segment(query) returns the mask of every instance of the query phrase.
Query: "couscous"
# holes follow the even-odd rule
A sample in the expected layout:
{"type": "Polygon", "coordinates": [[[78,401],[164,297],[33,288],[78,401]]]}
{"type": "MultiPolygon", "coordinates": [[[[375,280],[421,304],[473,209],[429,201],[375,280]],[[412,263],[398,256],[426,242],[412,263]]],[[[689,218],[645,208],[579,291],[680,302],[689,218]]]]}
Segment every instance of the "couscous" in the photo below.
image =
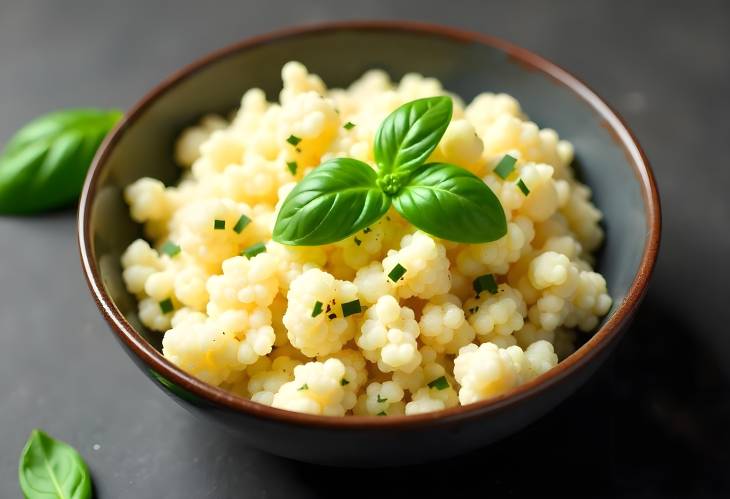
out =
{"type": "Polygon", "coordinates": [[[574,350],[577,331],[591,332],[612,305],[603,276],[593,270],[593,253],[602,242],[601,213],[592,203],[590,189],[576,180],[572,171],[573,147],[550,129],[541,129],[527,118],[517,101],[507,94],[481,93],[467,105],[457,96],[446,93],[438,80],[411,73],[395,83],[382,70],[369,71],[347,89],[329,89],[300,63],[290,62],[282,68],[283,87],[277,103],[268,102],[260,88],[246,91],[239,110],[229,118],[210,115],[182,133],[173,152],[183,172],[179,184],[167,187],[157,179],[141,178],[124,191],[133,220],[143,224],[146,238],[133,241],[121,258],[127,290],[138,298],[139,319],[146,327],[163,335],[163,355],[181,368],[204,381],[260,403],[311,414],[388,416],[429,412],[499,396],[549,370],[574,350]],[[434,236],[419,220],[417,229],[397,202],[381,205],[377,220],[336,241],[319,244],[283,244],[274,240],[275,228],[291,234],[294,228],[277,221],[294,188],[322,163],[348,157],[376,168],[374,145],[379,127],[390,113],[412,100],[446,95],[454,106],[427,159],[431,163],[455,165],[484,181],[503,211],[504,234],[489,242],[469,243],[434,236]]]}

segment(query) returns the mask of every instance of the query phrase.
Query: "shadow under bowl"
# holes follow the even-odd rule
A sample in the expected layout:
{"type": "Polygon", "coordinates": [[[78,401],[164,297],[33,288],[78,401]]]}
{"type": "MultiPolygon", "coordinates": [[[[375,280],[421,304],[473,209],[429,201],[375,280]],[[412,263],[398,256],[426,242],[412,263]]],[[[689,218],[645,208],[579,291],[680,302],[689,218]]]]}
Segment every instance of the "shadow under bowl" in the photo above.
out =
{"type": "Polygon", "coordinates": [[[150,378],[183,406],[222,424],[259,449],[301,461],[340,466],[376,466],[408,464],[449,457],[485,445],[522,428],[544,414],[585,382],[612,350],[644,294],[657,255],[660,232],[659,200],[652,174],[639,145],[617,115],[585,85],[560,68],[527,51],[488,36],[421,24],[377,22],[351,22],[292,29],[253,38],[215,53],[178,72],[147,95],[126,116],[103,144],[88,175],[79,207],[79,243],[83,269],[91,291],[103,315],[131,358],[150,378]],[[260,87],[275,101],[281,87],[280,68],[292,58],[303,63],[330,86],[346,86],[369,69],[382,68],[397,80],[410,71],[437,78],[467,102],[483,91],[506,92],[518,99],[528,116],[542,127],[549,127],[574,144],[581,179],[591,187],[596,205],[603,211],[607,237],[597,270],[605,276],[614,306],[597,331],[585,344],[551,371],[505,395],[479,403],[416,416],[332,418],[295,413],[261,405],[209,385],[183,372],[160,354],[160,334],[148,331],[138,319],[135,299],[126,290],[121,276],[120,255],[132,241],[142,235],[140,226],[132,221],[122,195],[124,187],[146,175],[174,184],[180,173],[172,158],[173,144],[181,130],[209,112],[227,113],[236,108],[245,89],[260,87]]]}

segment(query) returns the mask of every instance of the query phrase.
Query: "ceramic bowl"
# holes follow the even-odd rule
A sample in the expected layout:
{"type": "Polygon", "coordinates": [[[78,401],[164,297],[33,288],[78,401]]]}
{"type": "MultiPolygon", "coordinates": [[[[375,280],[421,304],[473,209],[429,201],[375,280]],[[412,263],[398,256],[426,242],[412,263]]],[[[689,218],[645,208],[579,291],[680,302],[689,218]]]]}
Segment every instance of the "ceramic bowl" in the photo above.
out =
{"type": "Polygon", "coordinates": [[[205,57],[171,76],[136,104],[102,145],[88,174],[79,209],[79,243],[83,269],[92,294],[111,329],[133,361],[161,389],[191,411],[217,421],[259,449],[298,460],[338,466],[375,466],[408,464],[448,457],[480,447],[518,430],[542,416],[588,379],[610,352],[629,323],[646,290],[657,253],[660,234],[659,201],[651,170],[638,143],[615,112],[584,84],[559,67],[523,49],[491,37],[442,27],[388,22],[356,22],[296,28],[249,39],[205,57]],[[592,188],[595,202],[603,212],[607,237],[597,268],[605,276],[614,305],[596,333],[573,354],[549,372],[503,396],[475,404],[417,416],[332,418],[289,412],[261,405],[213,387],[185,373],[160,355],[161,335],[145,329],[138,318],[135,299],[126,291],[121,278],[120,255],[130,242],[141,235],[141,227],[132,221],[122,196],[123,188],[144,175],[174,183],[180,172],[171,159],[174,141],[181,130],[209,112],[227,113],[236,108],[244,91],[254,86],[265,90],[269,98],[275,100],[281,87],[280,68],[291,59],[299,60],[331,86],[346,86],[369,68],[383,68],[396,80],[411,71],[441,79],[446,88],[469,100],[482,91],[507,92],[518,99],[529,116],[541,126],[553,128],[575,145],[578,175],[592,188]]]}

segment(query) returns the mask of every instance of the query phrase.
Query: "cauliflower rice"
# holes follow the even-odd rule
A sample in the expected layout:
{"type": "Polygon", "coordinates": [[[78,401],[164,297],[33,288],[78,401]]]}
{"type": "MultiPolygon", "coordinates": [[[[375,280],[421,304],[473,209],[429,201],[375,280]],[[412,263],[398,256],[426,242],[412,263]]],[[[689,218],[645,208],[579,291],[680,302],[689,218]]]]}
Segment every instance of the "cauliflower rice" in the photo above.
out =
{"type": "Polygon", "coordinates": [[[352,237],[327,246],[289,247],[272,241],[271,234],[280,204],[298,180],[324,160],[347,155],[373,165],[373,138],[380,123],[394,108],[414,99],[446,94],[438,80],[411,73],[395,84],[383,71],[369,71],[347,89],[327,89],[320,78],[295,61],[282,68],[283,87],[279,103],[269,103],[261,89],[248,90],[232,119],[210,115],[182,133],[175,147],[175,160],[184,170],[179,185],[167,187],[157,179],[141,178],[124,191],[133,220],[144,224],[146,239],[135,240],[121,257],[126,288],[139,299],[139,318],[147,328],[163,333],[163,354],[181,368],[200,379],[260,403],[311,414],[383,416],[426,413],[499,396],[551,369],[574,350],[575,330],[591,332],[612,305],[603,276],[592,270],[592,253],[602,243],[601,212],[592,204],[590,189],[573,178],[573,147],[554,132],[529,121],[514,98],[505,94],[481,93],[467,106],[455,95],[452,121],[431,159],[456,164],[483,178],[502,203],[509,224],[506,236],[486,244],[462,244],[436,239],[416,229],[391,208],[386,217],[352,237]],[[514,173],[504,180],[492,170],[506,153],[518,159],[514,173]],[[471,283],[486,272],[495,275],[498,291],[475,293],[471,283]],[[341,306],[357,299],[364,306],[361,312],[348,315],[341,306]],[[409,270],[395,283],[387,275],[398,264],[409,270]],[[530,189],[527,197],[519,190],[517,177],[530,189]],[[323,311],[314,317],[313,308],[318,301],[323,311]],[[293,135],[301,139],[296,145],[286,140],[293,135]]]}

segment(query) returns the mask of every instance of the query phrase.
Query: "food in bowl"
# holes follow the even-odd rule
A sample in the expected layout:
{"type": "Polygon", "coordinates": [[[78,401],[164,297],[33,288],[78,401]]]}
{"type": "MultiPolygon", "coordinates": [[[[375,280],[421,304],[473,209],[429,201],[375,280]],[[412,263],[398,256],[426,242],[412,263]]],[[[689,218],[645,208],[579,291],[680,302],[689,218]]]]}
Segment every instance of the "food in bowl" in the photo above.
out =
{"type": "MultiPolygon", "coordinates": [[[[319,77],[292,61],[282,68],[283,87],[278,104],[269,103],[259,88],[246,91],[239,110],[229,119],[210,115],[182,133],[175,147],[175,160],[185,170],[178,185],[166,187],[161,181],[143,177],[124,191],[133,219],[144,224],[146,240],[133,241],[122,257],[125,285],[138,299],[139,318],[148,328],[163,333],[163,355],[182,369],[211,384],[273,407],[314,414],[386,416],[429,412],[498,396],[554,367],[574,349],[577,330],[591,332],[612,305],[603,276],[592,270],[593,253],[602,242],[601,213],[592,203],[590,189],[575,179],[572,169],[573,147],[554,132],[529,121],[514,98],[504,94],[483,93],[465,106],[457,96],[450,95],[447,120],[426,155],[410,166],[409,179],[433,165],[456,165],[442,171],[483,180],[472,187],[495,198],[503,218],[503,234],[477,242],[463,242],[475,234],[461,234],[470,205],[432,231],[431,209],[421,209],[416,195],[410,212],[398,201],[399,185],[377,179],[389,202],[375,208],[372,223],[330,224],[324,236],[319,225],[301,231],[296,221],[318,210],[292,202],[317,175],[333,165],[356,163],[381,168],[378,153],[379,130],[406,105],[448,95],[437,80],[410,73],[395,85],[383,71],[370,71],[347,89],[327,89],[319,77]],[[436,237],[440,229],[453,237],[436,237]]],[[[322,217],[351,209],[342,203],[322,217]]],[[[394,135],[420,125],[409,122],[394,135]]]]}

